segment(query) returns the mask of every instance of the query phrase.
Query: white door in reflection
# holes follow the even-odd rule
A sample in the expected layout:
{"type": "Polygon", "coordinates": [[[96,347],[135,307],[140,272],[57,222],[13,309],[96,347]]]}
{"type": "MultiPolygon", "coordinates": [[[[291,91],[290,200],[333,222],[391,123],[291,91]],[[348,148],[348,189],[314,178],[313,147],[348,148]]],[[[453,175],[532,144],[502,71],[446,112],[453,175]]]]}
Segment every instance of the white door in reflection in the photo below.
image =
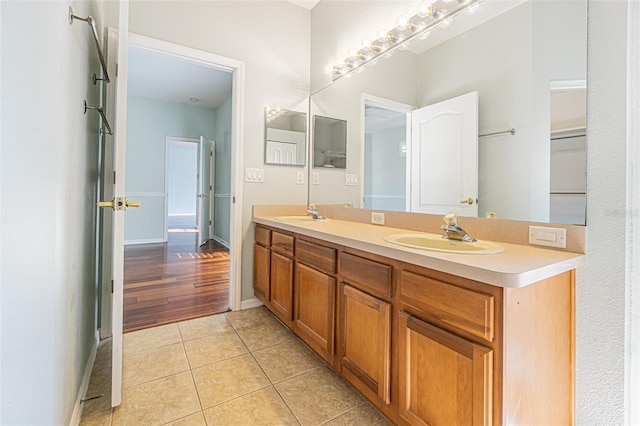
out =
{"type": "Polygon", "coordinates": [[[478,217],[478,96],[476,91],[422,108],[412,112],[412,136],[408,151],[410,174],[409,204],[411,212],[435,214],[446,214],[454,212],[461,216],[478,217]]]}

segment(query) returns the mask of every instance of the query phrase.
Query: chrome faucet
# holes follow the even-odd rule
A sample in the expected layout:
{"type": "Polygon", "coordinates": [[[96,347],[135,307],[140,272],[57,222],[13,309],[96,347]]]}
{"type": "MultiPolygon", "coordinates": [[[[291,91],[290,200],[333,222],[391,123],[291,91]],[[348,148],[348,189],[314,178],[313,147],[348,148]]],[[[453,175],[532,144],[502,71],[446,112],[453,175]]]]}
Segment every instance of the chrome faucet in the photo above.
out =
{"type": "Polygon", "coordinates": [[[447,233],[442,237],[448,239],[469,242],[473,242],[478,241],[470,236],[460,226],[457,222],[457,217],[455,213],[451,213],[446,215],[443,219],[446,224],[441,226],[441,229],[447,233]]]}
{"type": "Polygon", "coordinates": [[[318,220],[325,219],[323,215],[318,211],[316,205],[314,204],[310,204],[307,210],[307,214],[313,215],[312,216],[314,220],[318,220]]]}

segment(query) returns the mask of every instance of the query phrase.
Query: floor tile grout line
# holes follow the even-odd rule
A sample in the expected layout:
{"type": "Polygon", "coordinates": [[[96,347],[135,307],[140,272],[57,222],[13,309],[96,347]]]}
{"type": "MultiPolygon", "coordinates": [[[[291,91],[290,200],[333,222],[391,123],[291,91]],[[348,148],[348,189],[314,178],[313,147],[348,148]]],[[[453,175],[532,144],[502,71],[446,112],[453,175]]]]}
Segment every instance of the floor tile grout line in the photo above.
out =
{"type": "Polygon", "coordinates": [[[322,426],[338,418],[347,414],[348,413],[353,411],[367,403],[366,399],[359,404],[351,408],[350,408],[343,412],[319,424],[318,426],[322,426]]]}

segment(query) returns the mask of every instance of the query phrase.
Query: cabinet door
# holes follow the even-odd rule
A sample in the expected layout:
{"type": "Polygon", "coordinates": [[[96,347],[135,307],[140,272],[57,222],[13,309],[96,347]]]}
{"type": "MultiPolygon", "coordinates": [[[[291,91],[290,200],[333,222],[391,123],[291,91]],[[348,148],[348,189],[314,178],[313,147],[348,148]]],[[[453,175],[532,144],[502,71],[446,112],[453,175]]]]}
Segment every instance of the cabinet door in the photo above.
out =
{"type": "Polygon", "coordinates": [[[272,251],[271,256],[271,279],[270,298],[271,306],[275,311],[275,313],[285,321],[291,321],[293,318],[293,311],[292,307],[293,303],[293,260],[272,251]]]}
{"type": "Polygon", "coordinates": [[[331,359],[334,353],[335,296],[336,286],[335,278],[301,264],[297,264],[295,286],[295,298],[296,302],[295,317],[295,322],[303,340],[331,364],[331,359]]]}
{"type": "Polygon", "coordinates": [[[254,293],[256,297],[264,303],[267,303],[269,299],[270,279],[270,250],[267,248],[257,244],[254,244],[254,293]]]}
{"type": "Polygon", "coordinates": [[[436,426],[445,425],[490,425],[492,421],[492,350],[466,340],[405,314],[401,312],[399,320],[399,357],[400,373],[399,378],[400,394],[399,399],[401,416],[411,424],[436,426]]]}
{"type": "MultiPolygon", "coordinates": [[[[343,369],[348,369],[350,374],[345,375],[350,381],[357,380],[369,388],[386,404],[390,404],[390,373],[391,305],[348,285],[342,285],[341,317],[342,331],[342,357],[341,362],[343,369]]],[[[358,387],[357,383],[353,384],[358,387]]]]}

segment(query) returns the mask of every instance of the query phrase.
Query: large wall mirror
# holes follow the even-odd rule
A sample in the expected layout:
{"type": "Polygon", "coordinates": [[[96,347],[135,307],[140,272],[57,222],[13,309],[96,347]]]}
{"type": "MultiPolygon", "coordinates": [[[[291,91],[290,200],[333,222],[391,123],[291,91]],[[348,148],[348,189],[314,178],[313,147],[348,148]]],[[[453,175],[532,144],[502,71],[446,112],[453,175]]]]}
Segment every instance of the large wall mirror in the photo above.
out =
{"type": "MultiPolygon", "coordinates": [[[[586,0],[512,1],[485,0],[476,14],[458,16],[448,28],[436,28],[426,40],[413,40],[408,50],[395,50],[392,57],[381,60],[349,78],[339,79],[314,93],[310,101],[310,116],[340,117],[348,122],[345,170],[314,169],[309,188],[310,203],[346,204],[361,208],[388,210],[421,211],[413,206],[426,190],[418,180],[428,169],[433,180],[428,186],[430,191],[443,194],[459,205],[463,215],[543,222],[585,224],[586,90],[586,0]],[[472,150],[450,142],[436,149],[422,149],[413,135],[423,133],[438,138],[444,134],[428,127],[434,116],[422,115],[425,108],[441,104],[449,111],[447,102],[472,93],[476,94],[475,160],[462,159],[472,150]],[[449,190],[447,184],[475,179],[476,193],[449,190]],[[346,175],[358,177],[357,184],[346,184],[346,175]]],[[[342,2],[327,2],[337,15],[342,2]]],[[[440,213],[449,207],[443,207],[426,213],[440,213]]]]}
{"type": "Polygon", "coordinates": [[[288,110],[277,107],[265,107],[265,164],[272,164],[302,166],[306,165],[307,116],[307,113],[288,110]]]}

